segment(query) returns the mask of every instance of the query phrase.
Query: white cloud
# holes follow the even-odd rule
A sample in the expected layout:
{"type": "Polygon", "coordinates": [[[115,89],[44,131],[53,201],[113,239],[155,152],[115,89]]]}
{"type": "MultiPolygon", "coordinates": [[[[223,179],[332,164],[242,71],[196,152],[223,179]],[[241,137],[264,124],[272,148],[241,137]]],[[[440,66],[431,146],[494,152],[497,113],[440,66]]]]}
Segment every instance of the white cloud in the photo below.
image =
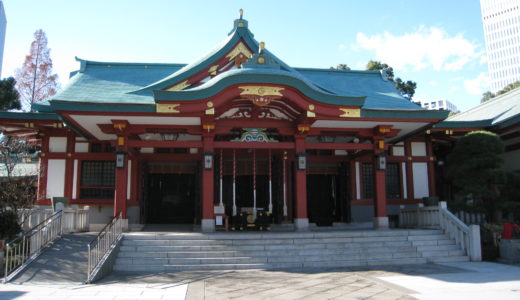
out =
{"type": "Polygon", "coordinates": [[[447,71],[460,70],[470,61],[481,56],[483,54],[476,51],[477,46],[464,38],[461,34],[451,36],[441,28],[435,27],[428,27],[421,26],[417,31],[398,36],[392,34],[388,32],[372,36],[368,36],[361,32],[357,34],[357,44],[352,47],[355,49],[363,49],[375,51],[376,59],[388,64],[396,69],[405,69],[410,66],[415,71],[430,67],[437,71],[443,70],[447,71]]]}
{"type": "Polygon", "coordinates": [[[488,77],[486,73],[482,72],[481,72],[476,78],[467,80],[464,81],[464,86],[467,93],[475,95],[481,95],[488,87],[488,77]]]}

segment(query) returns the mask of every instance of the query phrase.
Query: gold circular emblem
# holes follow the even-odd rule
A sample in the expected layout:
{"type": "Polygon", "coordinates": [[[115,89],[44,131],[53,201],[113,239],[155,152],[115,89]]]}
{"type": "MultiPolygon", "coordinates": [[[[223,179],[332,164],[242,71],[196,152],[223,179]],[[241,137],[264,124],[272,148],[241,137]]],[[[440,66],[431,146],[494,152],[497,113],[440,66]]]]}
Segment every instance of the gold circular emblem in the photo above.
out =
{"type": "Polygon", "coordinates": [[[207,103],[207,107],[211,108],[212,106],[213,108],[213,102],[209,101],[207,103]]]}
{"type": "Polygon", "coordinates": [[[251,214],[247,216],[247,222],[250,223],[254,223],[255,221],[255,219],[253,215],[251,214]]]}
{"type": "Polygon", "coordinates": [[[258,61],[259,64],[264,64],[265,61],[263,57],[259,57],[257,61],[258,61]]]}
{"type": "Polygon", "coordinates": [[[262,87],[258,88],[258,91],[257,91],[259,95],[263,95],[265,93],[265,89],[262,87]]]}
{"type": "Polygon", "coordinates": [[[244,23],[240,22],[239,24],[238,22],[238,27],[244,27],[244,23]]]}
{"type": "Polygon", "coordinates": [[[308,109],[312,111],[316,108],[315,107],[313,104],[309,104],[308,108],[310,108],[308,109]]]}

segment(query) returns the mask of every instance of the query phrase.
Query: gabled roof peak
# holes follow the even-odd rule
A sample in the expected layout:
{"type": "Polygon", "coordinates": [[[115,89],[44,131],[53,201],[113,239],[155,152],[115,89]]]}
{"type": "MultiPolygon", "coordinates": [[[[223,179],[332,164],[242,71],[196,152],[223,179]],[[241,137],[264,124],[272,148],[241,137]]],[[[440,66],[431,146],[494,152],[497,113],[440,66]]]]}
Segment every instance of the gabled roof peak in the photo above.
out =
{"type": "Polygon", "coordinates": [[[280,65],[265,49],[265,42],[259,42],[259,48],[258,52],[253,54],[247,61],[242,64],[241,68],[269,68],[280,69],[280,65]]]}
{"type": "MultiPolygon", "coordinates": [[[[243,18],[243,9],[240,9],[239,12],[239,18],[234,20],[234,23],[233,28],[228,35],[230,35],[239,30],[247,30],[248,26],[248,21],[244,19],[243,18]]],[[[252,36],[252,33],[251,34],[252,36]]]]}

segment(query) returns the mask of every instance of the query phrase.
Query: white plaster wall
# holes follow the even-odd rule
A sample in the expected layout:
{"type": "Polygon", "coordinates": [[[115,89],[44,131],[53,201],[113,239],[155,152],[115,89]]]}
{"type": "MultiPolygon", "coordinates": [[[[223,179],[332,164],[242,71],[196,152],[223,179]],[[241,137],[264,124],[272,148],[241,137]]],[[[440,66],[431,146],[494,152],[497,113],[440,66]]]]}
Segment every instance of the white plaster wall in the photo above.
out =
{"type": "Polygon", "coordinates": [[[412,164],[413,175],[413,179],[414,197],[416,198],[420,198],[429,196],[428,180],[427,163],[418,162],[412,164]]]}
{"type": "Polygon", "coordinates": [[[504,169],[508,171],[520,171],[520,150],[517,150],[513,151],[507,152],[503,155],[504,163],[504,169]]]}
{"type": "Polygon", "coordinates": [[[393,156],[403,156],[405,155],[405,151],[403,146],[396,146],[392,147],[392,152],[393,156]]]}
{"type": "Polygon", "coordinates": [[[65,159],[48,159],[47,176],[47,198],[58,197],[63,197],[64,195],[65,168],[65,159]]]}
{"type": "Polygon", "coordinates": [[[154,149],[155,148],[141,148],[140,151],[140,153],[153,153],[154,149]]]}
{"type": "Polygon", "coordinates": [[[50,137],[49,142],[49,151],[52,152],[66,152],[67,140],[67,138],[65,137],[50,137]]]}
{"type": "Polygon", "coordinates": [[[426,143],[424,142],[411,142],[411,148],[412,156],[426,156],[426,143]]]}
{"type": "Polygon", "coordinates": [[[80,153],[87,153],[89,148],[89,144],[87,143],[80,143],[76,142],[75,145],[75,152],[80,153]]]}
{"type": "Polygon", "coordinates": [[[360,187],[360,166],[359,162],[355,162],[355,166],[356,186],[356,199],[359,200],[360,200],[361,196],[360,187]]]}

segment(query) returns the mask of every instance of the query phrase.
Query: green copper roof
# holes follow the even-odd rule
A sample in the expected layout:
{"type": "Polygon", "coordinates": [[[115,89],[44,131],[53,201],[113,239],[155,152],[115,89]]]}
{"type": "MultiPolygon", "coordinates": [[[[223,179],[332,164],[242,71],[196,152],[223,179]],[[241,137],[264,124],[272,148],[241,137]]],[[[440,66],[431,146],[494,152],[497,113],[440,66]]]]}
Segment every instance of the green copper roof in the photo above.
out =
{"type": "Polygon", "coordinates": [[[496,97],[469,110],[450,117],[446,120],[447,124],[458,122],[475,122],[479,121],[492,127],[499,128],[506,127],[518,122],[520,118],[520,87],[505,94],[496,97]]]}
{"type": "Polygon", "coordinates": [[[57,121],[60,120],[60,116],[58,114],[54,113],[43,113],[37,112],[39,113],[19,112],[0,112],[0,119],[4,119],[31,120],[53,120],[57,121]]]}
{"type": "Polygon", "coordinates": [[[364,102],[364,96],[345,96],[326,93],[316,87],[305,78],[297,73],[289,72],[274,68],[266,68],[254,69],[246,68],[244,69],[231,70],[215,77],[201,86],[187,90],[179,91],[154,91],[155,99],[159,101],[164,100],[168,100],[185,101],[202,99],[211,97],[227,86],[236,84],[247,83],[257,83],[280,84],[288,85],[294,87],[309,97],[325,103],[340,105],[345,105],[362,106],[364,102]]]}
{"type": "Polygon", "coordinates": [[[362,105],[364,116],[435,118],[445,118],[445,112],[427,112],[417,105],[403,98],[396,89],[394,83],[384,80],[379,71],[344,71],[325,69],[293,68],[289,66],[266,49],[258,51],[259,45],[248,28],[247,20],[239,19],[235,20],[233,29],[227,38],[210,52],[189,65],[182,64],[132,63],[97,62],[78,59],[81,65],[79,71],[71,73],[72,77],[67,87],[60,93],[47,102],[36,104],[32,107],[41,112],[49,112],[63,110],[143,112],[154,111],[155,100],[165,100],[186,101],[210,97],[229,85],[241,83],[268,83],[288,85],[296,88],[314,100],[330,104],[343,105],[362,105]],[[206,68],[230,51],[241,39],[255,54],[239,68],[222,73],[200,86],[181,91],[169,92],[160,90],[182,81],[206,68]],[[256,59],[262,55],[265,64],[258,64],[256,59]]]}
{"type": "Polygon", "coordinates": [[[93,61],[78,60],[81,62],[81,70],[73,76],[67,86],[63,91],[52,98],[51,102],[56,100],[65,101],[103,103],[124,103],[133,104],[154,103],[151,92],[147,95],[142,95],[129,93],[167,76],[183,67],[183,64],[157,64],[135,63],[91,62],[93,61]]]}

